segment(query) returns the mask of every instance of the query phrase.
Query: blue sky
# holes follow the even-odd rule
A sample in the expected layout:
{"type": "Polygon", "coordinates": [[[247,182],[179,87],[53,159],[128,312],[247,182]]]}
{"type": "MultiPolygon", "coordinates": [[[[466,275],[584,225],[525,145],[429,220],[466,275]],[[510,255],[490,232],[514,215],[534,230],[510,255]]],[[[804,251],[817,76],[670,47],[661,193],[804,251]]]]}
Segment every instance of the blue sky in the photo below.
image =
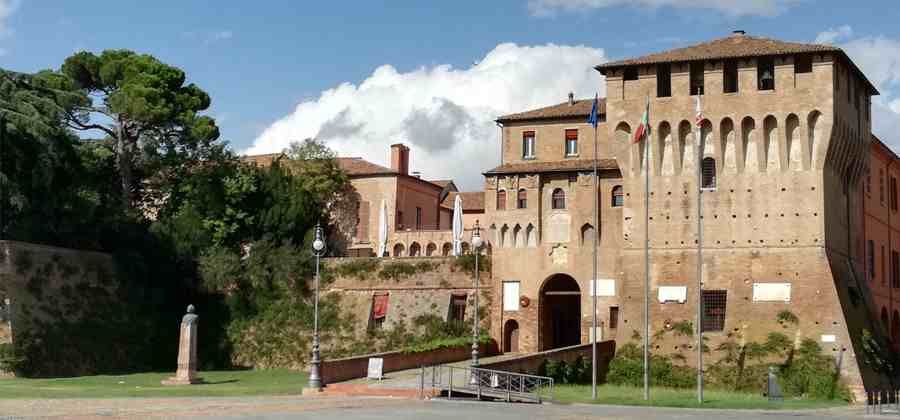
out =
{"type": "MultiPolygon", "coordinates": [[[[496,157],[496,132],[491,121],[497,114],[562,101],[569,90],[585,98],[601,88],[599,75],[588,71],[591,63],[667,49],[726,35],[733,29],[745,29],[749,34],[796,41],[829,40],[858,52],[864,71],[878,74],[884,109],[884,119],[900,116],[900,104],[893,92],[900,80],[900,35],[895,26],[900,17],[896,1],[737,0],[530,0],[427,2],[400,1],[316,2],[269,1],[249,2],[211,1],[70,1],[0,0],[0,67],[27,72],[56,67],[74,51],[125,48],[152,55],[184,69],[191,80],[210,93],[214,101],[209,113],[218,119],[223,135],[237,150],[268,151],[289,140],[265,140],[263,133],[277,122],[303,126],[271,131],[266,138],[316,135],[326,130],[336,137],[330,144],[342,154],[362,155],[376,162],[386,162],[386,145],[397,140],[413,143],[413,161],[433,169],[432,177],[460,176],[451,169],[430,164],[441,156],[465,157],[482,149],[491,151],[479,163],[486,169],[496,157]],[[434,130],[436,117],[456,112],[468,126],[468,137],[443,138],[434,130]],[[389,83],[393,90],[383,95],[359,93],[368,80],[369,84],[389,83]],[[502,60],[509,76],[474,64],[502,60]],[[501,90],[484,89],[485,85],[504,85],[501,90]],[[429,94],[449,91],[468,96],[429,94]],[[516,62],[529,71],[516,72],[516,62]],[[364,121],[366,114],[381,121],[364,121]],[[459,147],[439,142],[460,142],[459,147]]],[[[895,145],[893,128],[900,128],[900,123],[884,122],[881,135],[895,145]]]]}

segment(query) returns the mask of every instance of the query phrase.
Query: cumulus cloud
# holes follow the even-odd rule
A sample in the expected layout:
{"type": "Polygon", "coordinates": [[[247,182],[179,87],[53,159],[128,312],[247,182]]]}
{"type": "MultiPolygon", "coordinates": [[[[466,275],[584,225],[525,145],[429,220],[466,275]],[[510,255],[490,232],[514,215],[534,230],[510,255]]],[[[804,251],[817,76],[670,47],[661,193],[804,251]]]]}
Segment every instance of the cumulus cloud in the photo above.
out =
{"type": "Polygon", "coordinates": [[[558,12],[569,12],[619,6],[628,6],[645,9],[673,8],[678,9],[706,9],[715,11],[728,16],[775,16],[781,14],[793,5],[799,3],[804,0],[529,0],[528,7],[532,15],[541,16],[552,15],[558,12]]]}
{"type": "MultiPolygon", "coordinates": [[[[20,2],[19,0],[0,0],[0,39],[6,38],[12,31],[8,26],[7,22],[9,17],[18,9],[20,2]]],[[[0,46],[0,57],[5,56],[9,51],[5,48],[0,46]]]]}
{"type": "Polygon", "coordinates": [[[846,25],[836,29],[830,29],[817,35],[816,40],[832,40],[836,46],[842,48],[864,73],[880,92],[880,96],[873,97],[872,112],[873,132],[896,150],[900,150],[900,114],[900,40],[884,36],[873,36],[853,37],[854,32],[851,27],[846,25]]]}
{"type": "Polygon", "coordinates": [[[400,141],[411,147],[410,170],[421,172],[426,179],[454,178],[462,189],[472,190],[482,188],[482,172],[499,164],[499,130],[493,121],[497,116],[566,101],[569,91],[581,98],[590,98],[598,91],[604,97],[605,87],[602,77],[592,66],[607,61],[603,50],[581,46],[546,45],[526,46],[507,43],[498,45],[474,65],[464,68],[442,65],[423,67],[407,72],[399,72],[389,64],[382,65],[358,85],[347,82],[322,92],[318,97],[300,102],[293,112],[270,125],[244,154],[279,152],[292,141],[313,137],[321,139],[341,156],[359,156],[376,163],[388,165],[389,145],[400,141]]]}

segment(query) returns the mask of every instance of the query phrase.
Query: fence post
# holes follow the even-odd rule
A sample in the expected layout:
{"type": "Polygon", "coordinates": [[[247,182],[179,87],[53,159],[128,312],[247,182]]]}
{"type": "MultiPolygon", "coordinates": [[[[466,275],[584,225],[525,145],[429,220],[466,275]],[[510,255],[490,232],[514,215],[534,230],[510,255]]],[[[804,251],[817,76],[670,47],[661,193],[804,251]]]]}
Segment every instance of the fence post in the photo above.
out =
{"type": "Polygon", "coordinates": [[[512,377],[511,375],[507,375],[506,381],[507,383],[507,401],[508,403],[511,402],[511,381],[512,377]]]}
{"type": "Polygon", "coordinates": [[[453,379],[453,375],[452,366],[448,366],[449,376],[448,400],[452,399],[453,379]]]}
{"type": "Polygon", "coordinates": [[[425,399],[425,395],[424,390],[425,386],[425,366],[423,365],[419,368],[421,369],[420,376],[420,399],[425,399]]]}

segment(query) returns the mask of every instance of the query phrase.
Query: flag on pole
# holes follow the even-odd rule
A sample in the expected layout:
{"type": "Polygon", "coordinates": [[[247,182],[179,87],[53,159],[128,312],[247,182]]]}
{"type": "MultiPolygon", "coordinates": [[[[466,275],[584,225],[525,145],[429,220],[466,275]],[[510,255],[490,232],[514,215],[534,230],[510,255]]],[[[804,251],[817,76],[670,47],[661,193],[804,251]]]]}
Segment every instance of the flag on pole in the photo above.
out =
{"type": "Polygon", "coordinates": [[[593,102],[592,109],[588,119],[588,123],[592,125],[596,129],[598,125],[598,109],[599,95],[595,93],[595,98],[593,102]]]}
{"type": "Polygon", "coordinates": [[[649,107],[650,105],[648,96],[646,107],[643,115],[640,124],[635,131],[633,143],[637,143],[641,141],[645,136],[649,136],[650,132],[649,117],[649,107]]]}
{"type": "Polygon", "coordinates": [[[696,106],[695,123],[697,127],[701,127],[704,118],[702,110],[701,103],[700,94],[695,97],[696,101],[696,106]]]}

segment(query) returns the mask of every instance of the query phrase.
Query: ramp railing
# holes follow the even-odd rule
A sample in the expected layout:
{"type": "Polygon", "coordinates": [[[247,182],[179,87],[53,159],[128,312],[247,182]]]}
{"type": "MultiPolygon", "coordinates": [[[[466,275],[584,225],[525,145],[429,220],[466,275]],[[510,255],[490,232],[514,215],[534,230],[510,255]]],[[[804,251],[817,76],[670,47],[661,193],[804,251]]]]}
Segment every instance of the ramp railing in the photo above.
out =
{"type": "Polygon", "coordinates": [[[456,395],[465,394],[473,396],[479,399],[486,397],[508,401],[521,401],[542,402],[544,398],[552,396],[554,380],[549,377],[488,369],[468,367],[444,366],[432,366],[429,373],[425,367],[421,370],[420,387],[423,391],[430,375],[432,390],[440,389],[447,392],[448,399],[452,399],[456,395]]]}

